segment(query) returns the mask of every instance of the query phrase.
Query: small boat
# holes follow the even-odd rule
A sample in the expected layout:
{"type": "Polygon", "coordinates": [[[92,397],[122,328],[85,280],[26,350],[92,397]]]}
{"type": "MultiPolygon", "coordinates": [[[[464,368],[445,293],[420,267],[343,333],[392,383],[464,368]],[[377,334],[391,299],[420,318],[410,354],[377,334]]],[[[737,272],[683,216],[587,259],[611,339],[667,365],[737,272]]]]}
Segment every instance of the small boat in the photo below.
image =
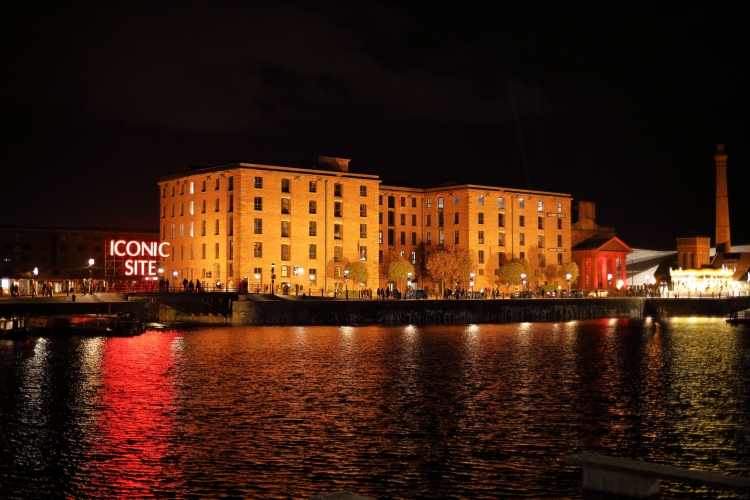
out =
{"type": "Polygon", "coordinates": [[[7,339],[9,340],[26,339],[26,318],[14,316],[9,318],[0,317],[0,339],[7,339]]]}
{"type": "Polygon", "coordinates": [[[103,315],[88,314],[84,315],[60,315],[45,317],[28,318],[28,330],[47,334],[64,333],[91,334],[96,335],[133,336],[142,334],[144,330],[142,322],[128,314],[109,314],[103,315]]]}

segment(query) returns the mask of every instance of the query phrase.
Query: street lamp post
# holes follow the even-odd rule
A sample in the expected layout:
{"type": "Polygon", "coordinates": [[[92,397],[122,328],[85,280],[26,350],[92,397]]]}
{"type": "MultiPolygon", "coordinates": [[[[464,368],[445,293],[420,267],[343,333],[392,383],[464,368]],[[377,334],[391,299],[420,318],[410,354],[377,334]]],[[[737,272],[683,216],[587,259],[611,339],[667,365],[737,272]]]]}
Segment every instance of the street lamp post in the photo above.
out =
{"type": "Polygon", "coordinates": [[[276,277],[275,272],[275,263],[271,263],[271,295],[274,295],[274,285],[276,277]]]}
{"type": "Polygon", "coordinates": [[[37,279],[39,273],[38,268],[39,267],[34,267],[32,274],[33,274],[32,287],[32,297],[36,297],[36,293],[37,279]]]}
{"type": "Polygon", "coordinates": [[[88,261],[90,273],[90,279],[88,285],[90,294],[93,294],[92,282],[93,268],[95,261],[92,257],[88,261]]]}
{"type": "Polygon", "coordinates": [[[475,273],[471,272],[473,273],[470,273],[470,279],[471,295],[472,300],[474,297],[474,281],[475,273]]]}
{"type": "Polygon", "coordinates": [[[176,279],[178,275],[178,271],[176,270],[174,270],[172,274],[173,274],[173,291],[177,292],[176,291],[176,279]]]}
{"type": "Polygon", "coordinates": [[[345,271],[344,269],[345,284],[345,288],[346,300],[348,300],[348,277],[349,271],[347,268],[345,271]]]}
{"type": "Polygon", "coordinates": [[[568,286],[568,298],[570,298],[570,281],[572,277],[572,274],[568,273],[566,274],[566,278],[568,286]]]}
{"type": "Polygon", "coordinates": [[[524,299],[525,297],[526,274],[525,273],[521,273],[520,276],[522,280],[522,289],[524,293],[524,299]]]}
{"type": "Polygon", "coordinates": [[[608,295],[611,296],[611,286],[612,276],[614,276],[610,273],[609,272],[607,276],[608,286],[608,295]]]}

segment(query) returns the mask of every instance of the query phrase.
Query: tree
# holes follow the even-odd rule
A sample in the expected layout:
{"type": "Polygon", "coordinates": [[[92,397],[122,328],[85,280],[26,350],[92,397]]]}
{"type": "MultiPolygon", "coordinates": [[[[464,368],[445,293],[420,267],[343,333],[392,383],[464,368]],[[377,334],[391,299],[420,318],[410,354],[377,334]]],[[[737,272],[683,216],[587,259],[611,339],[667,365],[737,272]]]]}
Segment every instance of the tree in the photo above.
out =
{"type": "Polygon", "coordinates": [[[441,284],[441,288],[444,288],[444,282],[452,283],[455,282],[459,274],[459,266],[454,254],[446,249],[443,249],[432,252],[427,258],[425,264],[425,268],[430,275],[433,281],[441,284]]]}
{"type": "Polygon", "coordinates": [[[396,283],[397,285],[406,281],[408,277],[408,273],[414,273],[414,269],[411,263],[402,258],[398,260],[391,262],[388,269],[388,279],[396,283]]]}
{"type": "Polygon", "coordinates": [[[552,281],[559,277],[559,273],[558,264],[551,263],[544,267],[543,273],[545,276],[547,281],[552,281]]]}
{"type": "Polygon", "coordinates": [[[515,259],[512,261],[501,266],[498,271],[498,280],[506,286],[506,290],[510,285],[517,285],[522,283],[521,274],[526,272],[522,264],[515,259]]]}
{"type": "Polygon", "coordinates": [[[345,270],[349,271],[348,277],[358,284],[363,283],[366,285],[369,274],[367,267],[363,262],[357,261],[346,265],[345,270]]]}
{"type": "Polygon", "coordinates": [[[523,273],[527,275],[527,277],[530,277],[530,264],[528,260],[524,258],[514,258],[509,262],[514,263],[518,263],[523,269],[523,273]]]}
{"type": "Polygon", "coordinates": [[[456,281],[467,282],[469,281],[473,266],[471,257],[468,250],[453,246],[450,250],[454,255],[458,266],[458,276],[456,281]]]}
{"type": "Polygon", "coordinates": [[[559,266],[559,272],[558,276],[563,279],[567,280],[566,274],[571,274],[570,283],[574,283],[577,281],[579,274],[579,268],[575,262],[569,262],[559,266]]]}

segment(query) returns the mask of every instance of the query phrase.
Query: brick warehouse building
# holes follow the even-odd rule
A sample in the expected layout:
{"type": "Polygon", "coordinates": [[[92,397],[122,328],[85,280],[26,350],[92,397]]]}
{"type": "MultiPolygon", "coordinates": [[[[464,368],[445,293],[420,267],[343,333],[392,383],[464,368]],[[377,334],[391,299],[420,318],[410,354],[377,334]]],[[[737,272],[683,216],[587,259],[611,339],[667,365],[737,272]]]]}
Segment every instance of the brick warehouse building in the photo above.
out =
{"type": "Polygon", "coordinates": [[[167,277],[177,271],[177,281],[185,280],[236,287],[247,278],[250,291],[269,291],[274,267],[276,292],[284,292],[284,287],[305,292],[319,293],[345,289],[343,269],[349,261],[360,261],[367,264],[371,284],[377,282],[377,200],[379,179],[375,176],[348,172],[348,160],[318,156],[303,168],[284,167],[239,163],[195,170],[164,177],[159,181],[161,240],[172,244],[172,253],[165,264],[167,277]]]}
{"type": "Polygon", "coordinates": [[[568,263],[571,259],[570,221],[571,197],[567,194],[503,188],[466,184],[449,183],[435,188],[420,189],[392,184],[381,184],[380,227],[381,257],[391,249],[414,264],[419,286],[432,289],[438,285],[431,282],[423,269],[418,269],[431,252],[444,246],[457,246],[470,252],[475,276],[475,289],[500,287],[496,277],[500,265],[514,258],[526,258],[530,265],[530,274],[526,279],[531,288],[547,283],[542,271],[546,265],[568,263]],[[424,256],[419,257],[423,242],[424,256]]]}
{"type": "MultiPolygon", "coordinates": [[[[294,291],[330,294],[345,287],[343,270],[348,262],[359,261],[367,265],[369,276],[366,286],[371,288],[388,286],[378,267],[385,253],[393,250],[416,265],[424,261],[416,257],[422,247],[426,255],[444,245],[455,245],[469,250],[476,271],[475,288],[495,287],[498,266],[514,257],[525,257],[530,263],[529,287],[546,283],[542,271],[546,264],[570,262],[570,195],[564,194],[472,185],[451,184],[424,189],[392,184],[382,186],[378,176],[349,172],[349,160],[318,156],[300,168],[239,163],[191,170],[159,179],[161,240],[171,244],[172,253],[165,263],[165,275],[177,274],[177,281],[199,279],[204,283],[235,287],[247,278],[250,291],[270,291],[272,264],[275,269],[277,293],[287,286],[294,291]]],[[[419,287],[435,288],[422,269],[415,269],[419,287]]]]}

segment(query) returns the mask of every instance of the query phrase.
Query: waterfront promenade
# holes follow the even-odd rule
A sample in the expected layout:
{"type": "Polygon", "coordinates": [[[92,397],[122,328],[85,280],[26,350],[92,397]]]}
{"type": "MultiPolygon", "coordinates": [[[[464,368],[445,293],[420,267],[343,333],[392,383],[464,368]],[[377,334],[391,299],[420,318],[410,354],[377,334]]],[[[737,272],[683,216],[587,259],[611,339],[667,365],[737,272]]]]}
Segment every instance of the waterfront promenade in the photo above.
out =
{"type": "Polygon", "coordinates": [[[0,316],[122,312],[133,314],[147,321],[166,323],[185,323],[235,325],[343,325],[462,324],[528,322],[552,322],[604,318],[628,318],[682,316],[725,317],[750,308],[750,297],[710,298],[607,298],[557,299],[395,300],[328,298],[281,295],[243,294],[214,292],[205,294],[185,293],[101,294],[71,297],[67,296],[8,299],[0,299],[0,316]]]}

